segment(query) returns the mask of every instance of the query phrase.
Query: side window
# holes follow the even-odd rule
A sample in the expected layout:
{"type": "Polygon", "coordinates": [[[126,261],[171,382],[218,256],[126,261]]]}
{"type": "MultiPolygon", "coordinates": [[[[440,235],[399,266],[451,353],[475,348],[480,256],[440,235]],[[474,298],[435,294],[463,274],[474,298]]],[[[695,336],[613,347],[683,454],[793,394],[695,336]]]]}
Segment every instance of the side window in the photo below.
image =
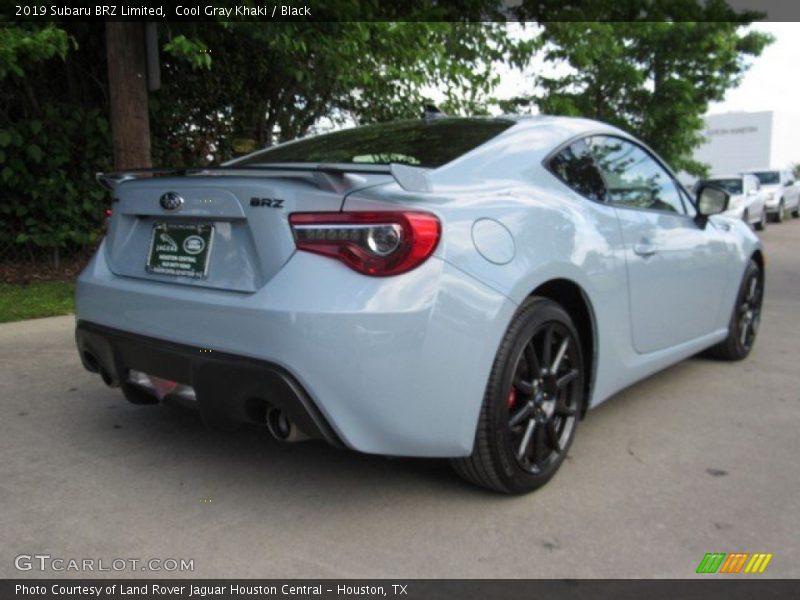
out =
{"type": "Polygon", "coordinates": [[[596,136],[590,139],[591,149],[597,165],[605,180],[609,201],[623,207],[659,210],[681,214],[685,213],[678,190],[670,174],[646,152],[641,148],[623,139],[609,136],[596,136]]]}
{"type": "Polygon", "coordinates": [[[594,201],[603,202],[605,198],[605,188],[602,178],[597,169],[588,146],[584,140],[580,140],[571,144],[562,150],[549,161],[549,168],[555,175],[576,192],[594,201]]]}

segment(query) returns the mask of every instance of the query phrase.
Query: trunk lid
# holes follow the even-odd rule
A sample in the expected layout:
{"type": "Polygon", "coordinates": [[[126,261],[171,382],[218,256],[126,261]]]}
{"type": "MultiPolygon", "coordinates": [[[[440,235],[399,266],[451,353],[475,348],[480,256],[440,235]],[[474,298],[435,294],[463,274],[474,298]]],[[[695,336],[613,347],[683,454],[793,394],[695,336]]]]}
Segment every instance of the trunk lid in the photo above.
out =
{"type": "Polygon", "coordinates": [[[106,254],[110,269],[117,275],[167,283],[254,293],[268,282],[295,252],[295,245],[288,219],[290,213],[310,211],[340,211],[347,194],[355,190],[392,180],[390,175],[364,175],[342,174],[336,177],[307,172],[281,174],[199,175],[139,178],[123,180],[113,188],[113,213],[106,238],[106,254]],[[165,194],[171,195],[164,204],[178,204],[176,208],[165,208],[160,201],[165,194]]]}

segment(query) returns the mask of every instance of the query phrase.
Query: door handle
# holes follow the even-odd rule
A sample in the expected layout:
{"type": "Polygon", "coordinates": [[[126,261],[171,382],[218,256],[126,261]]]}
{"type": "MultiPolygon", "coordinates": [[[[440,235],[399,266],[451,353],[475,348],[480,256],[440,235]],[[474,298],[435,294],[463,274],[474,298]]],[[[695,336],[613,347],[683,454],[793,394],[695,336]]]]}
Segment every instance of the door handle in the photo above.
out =
{"type": "Polygon", "coordinates": [[[643,257],[648,257],[657,253],[657,249],[651,242],[647,241],[642,241],[642,242],[635,244],[633,249],[636,254],[643,257]]]}

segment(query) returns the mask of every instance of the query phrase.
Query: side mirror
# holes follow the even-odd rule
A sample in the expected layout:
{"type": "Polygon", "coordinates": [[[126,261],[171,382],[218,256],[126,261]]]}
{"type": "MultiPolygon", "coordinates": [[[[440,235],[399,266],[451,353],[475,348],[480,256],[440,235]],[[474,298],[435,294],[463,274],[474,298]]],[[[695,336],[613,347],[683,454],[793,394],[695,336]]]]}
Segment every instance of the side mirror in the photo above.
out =
{"type": "Polygon", "coordinates": [[[726,211],[728,207],[730,196],[728,192],[723,189],[712,184],[702,184],[698,187],[696,196],[697,212],[697,222],[701,227],[705,227],[709,217],[726,211]]]}

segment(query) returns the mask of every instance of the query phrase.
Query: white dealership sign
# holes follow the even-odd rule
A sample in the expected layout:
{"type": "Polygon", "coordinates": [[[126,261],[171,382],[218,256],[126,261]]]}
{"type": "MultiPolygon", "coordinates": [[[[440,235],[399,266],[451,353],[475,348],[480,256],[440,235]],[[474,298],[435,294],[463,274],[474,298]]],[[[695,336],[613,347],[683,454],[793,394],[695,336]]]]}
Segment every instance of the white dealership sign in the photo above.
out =
{"type": "Polygon", "coordinates": [[[735,112],[706,116],[706,128],[703,134],[707,141],[695,151],[695,159],[710,165],[712,174],[728,174],[756,168],[767,168],[772,166],[773,111],[763,112],[735,112]]]}

